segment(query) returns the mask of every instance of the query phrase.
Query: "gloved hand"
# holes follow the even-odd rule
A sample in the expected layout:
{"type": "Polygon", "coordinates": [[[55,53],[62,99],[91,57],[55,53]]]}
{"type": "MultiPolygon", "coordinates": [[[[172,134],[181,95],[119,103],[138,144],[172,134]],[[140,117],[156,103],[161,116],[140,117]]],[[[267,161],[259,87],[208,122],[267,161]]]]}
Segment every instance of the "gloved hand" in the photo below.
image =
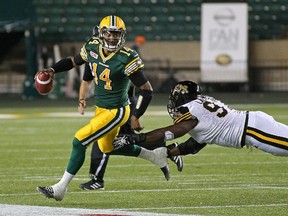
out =
{"type": "Polygon", "coordinates": [[[115,150],[122,148],[127,145],[139,144],[145,141],[146,137],[146,135],[142,133],[138,134],[119,134],[115,140],[113,144],[115,150]]]}

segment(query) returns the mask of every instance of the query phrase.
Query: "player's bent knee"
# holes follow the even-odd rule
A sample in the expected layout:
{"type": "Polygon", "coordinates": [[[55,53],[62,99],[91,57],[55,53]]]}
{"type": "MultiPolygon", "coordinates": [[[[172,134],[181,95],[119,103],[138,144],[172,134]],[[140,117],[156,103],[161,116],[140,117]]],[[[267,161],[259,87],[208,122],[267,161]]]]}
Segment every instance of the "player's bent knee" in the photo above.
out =
{"type": "Polygon", "coordinates": [[[73,142],[72,143],[74,148],[82,148],[86,149],[86,145],[85,147],[78,139],[74,137],[73,142]]]}

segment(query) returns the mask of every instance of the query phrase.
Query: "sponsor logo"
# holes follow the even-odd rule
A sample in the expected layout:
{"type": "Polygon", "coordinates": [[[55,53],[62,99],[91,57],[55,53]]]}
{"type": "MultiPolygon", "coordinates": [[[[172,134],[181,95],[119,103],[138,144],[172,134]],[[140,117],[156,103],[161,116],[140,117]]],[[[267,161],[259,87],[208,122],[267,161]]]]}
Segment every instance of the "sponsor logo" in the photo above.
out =
{"type": "Polygon", "coordinates": [[[98,59],[98,54],[97,54],[92,51],[90,51],[90,56],[96,59],[98,59]]]}
{"type": "Polygon", "coordinates": [[[228,65],[232,63],[232,59],[230,55],[226,54],[221,54],[217,56],[215,60],[217,64],[221,65],[225,66],[223,65],[228,65]]]}
{"type": "Polygon", "coordinates": [[[232,10],[229,8],[224,8],[219,10],[215,13],[214,17],[215,21],[221,26],[227,26],[231,24],[236,18],[235,14],[234,14],[233,10],[232,10]]]}

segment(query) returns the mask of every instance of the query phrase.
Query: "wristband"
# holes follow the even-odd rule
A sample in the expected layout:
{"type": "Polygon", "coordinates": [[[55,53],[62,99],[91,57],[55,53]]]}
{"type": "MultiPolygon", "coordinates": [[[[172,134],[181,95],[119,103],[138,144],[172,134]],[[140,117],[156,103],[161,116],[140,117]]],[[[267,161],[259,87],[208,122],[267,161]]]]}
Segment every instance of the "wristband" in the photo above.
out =
{"type": "Polygon", "coordinates": [[[173,133],[170,131],[165,131],[164,140],[164,142],[171,140],[175,139],[174,138],[174,133],[173,133]]]}
{"type": "Polygon", "coordinates": [[[80,107],[80,103],[84,108],[86,105],[86,100],[82,98],[83,99],[79,99],[79,105],[80,107]],[[83,101],[83,102],[82,103],[82,101],[83,101]]]}

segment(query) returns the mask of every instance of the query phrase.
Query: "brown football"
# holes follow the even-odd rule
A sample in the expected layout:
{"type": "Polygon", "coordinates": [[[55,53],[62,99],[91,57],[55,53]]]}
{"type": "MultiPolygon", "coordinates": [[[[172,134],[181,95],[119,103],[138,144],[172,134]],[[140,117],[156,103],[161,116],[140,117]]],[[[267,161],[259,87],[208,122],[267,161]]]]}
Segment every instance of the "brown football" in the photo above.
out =
{"type": "Polygon", "coordinates": [[[53,77],[47,72],[43,71],[43,72],[38,73],[36,77],[35,78],[35,86],[39,94],[44,95],[48,94],[52,90],[53,86],[53,77]]]}

